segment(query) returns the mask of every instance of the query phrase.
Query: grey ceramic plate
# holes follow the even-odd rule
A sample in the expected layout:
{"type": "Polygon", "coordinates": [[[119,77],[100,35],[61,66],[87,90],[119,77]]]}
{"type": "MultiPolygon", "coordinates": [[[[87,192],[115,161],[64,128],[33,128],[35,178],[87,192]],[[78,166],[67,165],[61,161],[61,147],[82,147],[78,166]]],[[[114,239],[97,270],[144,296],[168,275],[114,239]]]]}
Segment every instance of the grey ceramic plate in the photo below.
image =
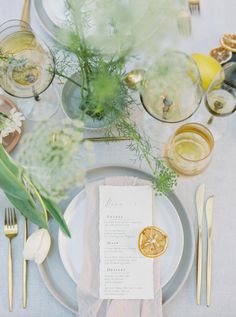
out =
{"type": "Polygon", "coordinates": [[[33,0],[33,2],[36,14],[44,29],[52,38],[61,44],[65,44],[66,43],[61,43],[58,37],[58,36],[60,29],[57,25],[55,25],[49,17],[43,6],[42,0],[33,0]]]}
{"type": "MultiPolygon", "coordinates": [[[[43,264],[39,266],[39,271],[44,282],[51,294],[64,306],[76,314],[77,310],[76,293],[76,287],[74,283],[66,272],[61,261],[57,243],[58,229],[54,222],[51,227],[52,237],[52,247],[49,255],[47,259],[43,264]]],[[[187,213],[178,199],[172,192],[168,197],[171,202],[175,207],[181,221],[184,233],[184,247],[182,257],[179,265],[174,275],[168,283],[163,287],[163,305],[167,304],[177,293],[181,288],[185,282],[190,272],[194,258],[195,248],[194,234],[191,222],[187,213]]],[[[145,179],[152,179],[152,176],[144,171],[126,166],[114,166],[102,166],[91,169],[87,172],[88,181],[95,181],[110,176],[134,176],[145,179]]]]}

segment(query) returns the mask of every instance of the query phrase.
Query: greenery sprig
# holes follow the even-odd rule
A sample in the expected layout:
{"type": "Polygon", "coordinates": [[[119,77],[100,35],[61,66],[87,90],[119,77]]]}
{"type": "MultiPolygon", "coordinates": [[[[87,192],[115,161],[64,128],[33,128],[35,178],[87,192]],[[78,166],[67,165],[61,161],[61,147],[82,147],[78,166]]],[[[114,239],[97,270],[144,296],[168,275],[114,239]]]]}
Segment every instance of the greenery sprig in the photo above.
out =
{"type": "MultiPolygon", "coordinates": [[[[78,112],[82,110],[82,114],[79,118],[83,120],[85,115],[98,120],[104,120],[107,127],[106,135],[113,134],[113,128],[118,131],[119,135],[128,137],[132,140],[128,148],[135,152],[138,158],[146,161],[152,171],[153,177],[153,186],[156,192],[165,194],[173,190],[177,182],[177,175],[168,167],[163,159],[155,155],[148,137],[138,131],[136,124],[130,121],[130,109],[134,102],[124,79],[125,75],[125,66],[132,50],[131,46],[118,52],[116,56],[104,56],[103,51],[91,47],[91,43],[85,38],[85,29],[87,30],[89,26],[89,20],[88,15],[84,15],[86,0],[82,1],[80,4],[74,0],[66,0],[68,23],[60,32],[61,42],[66,43],[67,51],[63,53],[59,54],[56,64],[56,72],[59,76],[67,79],[78,85],[81,90],[81,102],[78,106],[78,112]],[[68,75],[72,69],[79,74],[79,80],[76,80],[68,75]]],[[[121,19],[117,17],[112,22],[112,33],[116,38],[116,33],[119,28],[115,23],[121,19]]],[[[168,4],[160,0],[163,9],[168,7],[168,4]]],[[[100,1],[101,8],[105,7],[106,1],[100,1]]],[[[150,5],[156,7],[156,3],[150,0],[150,5]]],[[[116,14],[114,10],[111,14],[116,14]]],[[[106,9],[103,13],[107,14],[106,9]]],[[[115,6],[120,4],[116,2],[115,6]]]]}
{"type": "MultiPolygon", "coordinates": [[[[153,147],[151,145],[149,138],[143,133],[141,134],[138,130],[136,123],[132,122],[125,117],[120,120],[116,122],[116,128],[119,134],[119,135],[127,137],[131,139],[131,141],[128,147],[131,151],[135,152],[137,157],[140,161],[144,159],[147,163],[152,173],[153,177],[153,187],[156,193],[165,194],[170,193],[174,189],[177,184],[177,174],[170,168],[166,164],[165,160],[159,156],[155,155],[153,147]]],[[[111,129],[107,132],[110,133],[111,129]]]]}

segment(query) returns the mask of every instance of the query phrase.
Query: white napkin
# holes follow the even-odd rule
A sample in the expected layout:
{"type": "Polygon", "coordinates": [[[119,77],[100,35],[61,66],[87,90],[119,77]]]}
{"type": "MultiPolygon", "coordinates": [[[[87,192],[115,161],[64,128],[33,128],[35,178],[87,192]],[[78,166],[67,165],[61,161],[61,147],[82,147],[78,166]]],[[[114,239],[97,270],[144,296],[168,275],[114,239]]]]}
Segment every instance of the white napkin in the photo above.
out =
{"type": "MultiPolygon", "coordinates": [[[[147,181],[132,177],[112,177],[95,183],[87,184],[86,189],[87,212],[86,219],[85,230],[84,234],[85,248],[83,259],[83,265],[77,285],[78,313],[78,317],[162,317],[162,296],[160,284],[160,264],[158,260],[154,260],[154,290],[155,298],[152,300],[107,300],[99,299],[99,226],[99,185],[115,185],[119,186],[123,185],[134,186],[151,185],[151,183],[147,181]]],[[[153,224],[155,224],[156,210],[156,203],[154,200],[153,207],[153,224]]]]}

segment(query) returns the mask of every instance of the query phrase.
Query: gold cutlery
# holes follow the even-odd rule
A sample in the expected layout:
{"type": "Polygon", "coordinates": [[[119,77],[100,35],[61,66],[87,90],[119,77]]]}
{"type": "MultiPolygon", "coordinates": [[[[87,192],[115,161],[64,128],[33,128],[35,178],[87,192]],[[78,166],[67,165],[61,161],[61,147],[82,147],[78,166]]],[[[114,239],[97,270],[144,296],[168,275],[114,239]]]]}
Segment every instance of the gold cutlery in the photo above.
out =
{"type": "Polygon", "coordinates": [[[199,15],[200,13],[200,0],[188,0],[189,9],[192,16],[193,15],[199,15]]]}
{"type": "Polygon", "coordinates": [[[181,10],[178,15],[177,21],[178,25],[178,30],[181,35],[187,37],[191,35],[192,28],[191,27],[191,17],[189,13],[185,10],[181,10]]]}
{"type": "Polygon", "coordinates": [[[207,229],[208,230],[207,237],[207,274],[206,279],[207,297],[207,305],[209,308],[211,301],[211,286],[212,266],[212,222],[213,206],[214,196],[212,196],[208,198],[206,205],[206,209],[207,229]]]}
{"type": "Polygon", "coordinates": [[[11,312],[13,308],[13,272],[12,251],[12,239],[16,237],[18,233],[18,228],[15,210],[14,208],[6,208],[5,210],[4,231],[5,236],[9,239],[8,260],[8,289],[9,307],[9,311],[11,312]]]}
{"type": "Polygon", "coordinates": [[[21,21],[23,21],[29,24],[30,24],[30,0],[24,0],[24,3],[22,12],[21,21]]]}
{"type": "Polygon", "coordinates": [[[108,142],[125,141],[130,141],[131,139],[129,137],[119,136],[106,137],[102,136],[103,137],[92,137],[84,138],[83,141],[101,142],[108,142]]]}
{"type": "Polygon", "coordinates": [[[202,223],[204,204],[205,188],[205,184],[201,184],[198,189],[196,195],[196,202],[198,217],[198,244],[197,253],[198,251],[197,260],[197,304],[199,305],[201,302],[201,292],[202,272],[202,223]]]}
{"type": "MultiPolygon", "coordinates": [[[[28,261],[24,259],[23,260],[23,308],[26,308],[27,304],[27,276],[28,274],[27,269],[28,261]]],[[[25,246],[28,236],[28,221],[25,217],[24,219],[24,246],[25,246]]]]}

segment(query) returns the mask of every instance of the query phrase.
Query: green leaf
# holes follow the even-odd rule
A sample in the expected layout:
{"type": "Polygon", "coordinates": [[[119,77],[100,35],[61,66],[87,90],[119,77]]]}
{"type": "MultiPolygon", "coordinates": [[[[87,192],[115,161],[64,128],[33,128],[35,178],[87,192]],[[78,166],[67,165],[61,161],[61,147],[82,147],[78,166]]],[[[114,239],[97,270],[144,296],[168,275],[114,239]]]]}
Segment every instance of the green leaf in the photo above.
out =
{"type": "Polygon", "coordinates": [[[15,197],[7,193],[5,193],[10,202],[27,218],[32,222],[37,225],[43,228],[47,229],[48,227],[48,225],[43,214],[40,212],[36,206],[36,204],[28,200],[22,200],[15,197]]]}
{"type": "Polygon", "coordinates": [[[62,213],[58,205],[54,202],[48,198],[43,196],[41,196],[45,204],[46,208],[49,213],[58,223],[62,231],[69,237],[71,237],[69,229],[66,223],[62,213]]]}
{"type": "Polygon", "coordinates": [[[24,186],[20,180],[10,171],[0,158],[0,187],[4,192],[9,194],[19,199],[26,200],[31,200],[31,198],[29,194],[24,186]]]}
{"type": "Polygon", "coordinates": [[[18,178],[20,178],[22,172],[22,168],[17,165],[14,161],[8,154],[3,147],[1,143],[0,145],[0,159],[11,172],[18,178]]]}

